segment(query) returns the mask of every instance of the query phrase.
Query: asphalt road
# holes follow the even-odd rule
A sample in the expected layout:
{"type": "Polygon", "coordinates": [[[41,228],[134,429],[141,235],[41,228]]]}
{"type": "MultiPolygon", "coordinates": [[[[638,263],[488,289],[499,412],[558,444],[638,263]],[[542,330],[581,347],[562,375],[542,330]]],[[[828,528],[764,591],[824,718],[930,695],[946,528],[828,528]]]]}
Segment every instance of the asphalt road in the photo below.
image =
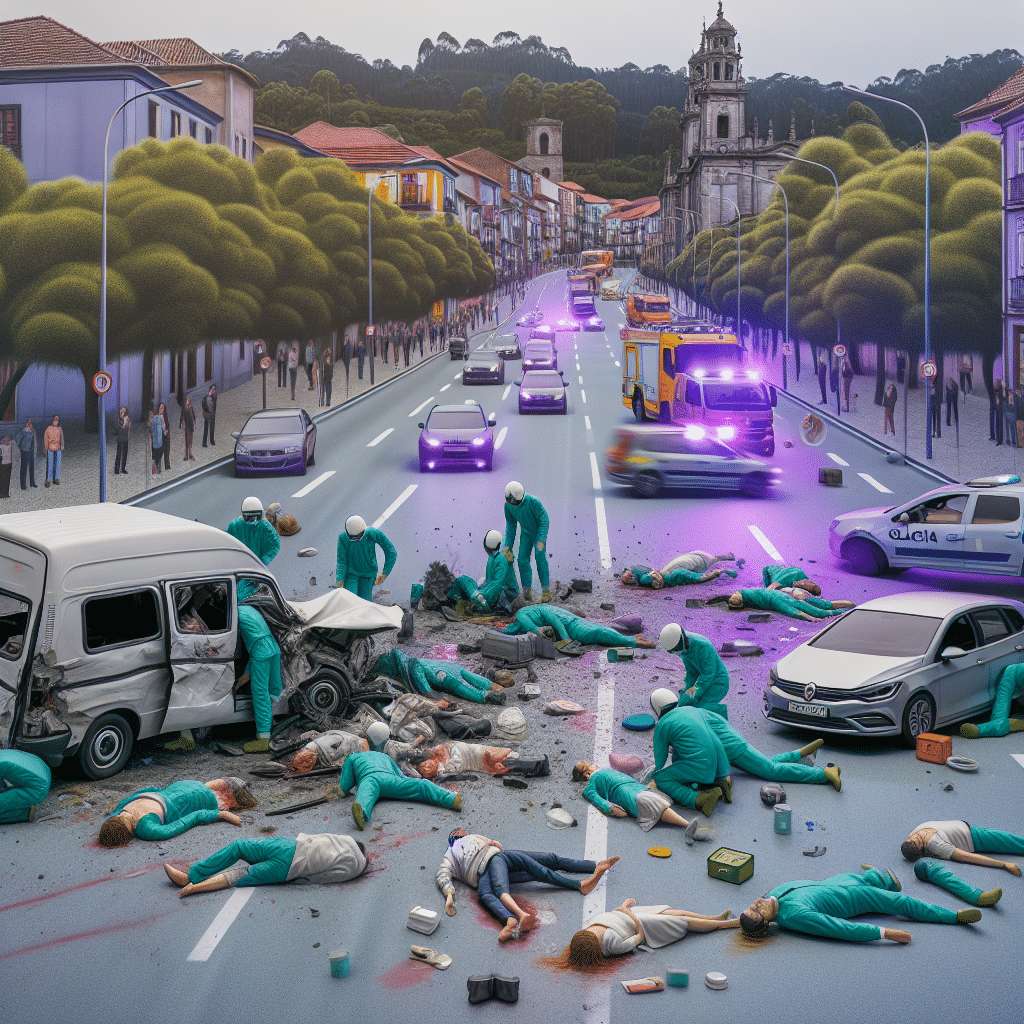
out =
{"type": "MultiPolygon", "coordinates": [[[[563,946],[585,917],[630,898],[708,913],[742,908],[780,882],[856,870],[861,861],[894,868],[911,895],[954,907],[954,898],[918,881],[897,848],[914,825],[931,818],[958,818],[1022,833],[1020,736],[953,747],[982,761],[974,776],[921,762],[895,742],[829,739],[817,759],[841,764],[844,789],[790,786],[794,834],[775,836],[755,779],[736,772],[734,804],[718,806],[712,843],[687,848],[679,832],[663,825],[646,835],[630,820],[607,819],[583,801],[567,773],[581,756],[603,762],[612,749],[650,757],[649,734],[628,734],[619,724],[624,715],[645,710],[651,688],[679,683],[676,658],[656,652],[613,666],[597,653],[566,664],[537,663],[545,698],[568,697],[589,710],[577,719],[553,719],[524,703],[530,730],[521,750],[552,755],[553,775],[518,792],[489,777],[463,785],[463,814],[385,801],[364,836],[372,855],[371,873],[345,886],[244,889],[178,900],[158,865],[165,860],[188,861],[272,823],[280,832],[354,831],[348,799],[274,820],[247,811],[242,831],[218,823],[161,844],[136,842],[122,851],[99,851],[91,843],[103,814],[119,796],[147,780],[140,762],[102,788],[83,786],[72,768],[57,774],[63,803],[55,820],[0,828],[0,846],[9,863],[0,877],[0,952],[5,1020],[329,1019],[342,1014],[347,1020],[496,1019],[511,1012],[497,1001],[465,1010],[465,977],[495,972],[522,977],[519,1011],[538,1021],[715,1020],[748,1012],[775,1021],[941,1018],[1006,1021],[1019,1018],[1020,982],[1002,964],[1016,944],[1024,881],[990,869],[957,865],[957,873],[984,888],[1002,884],[1005,899],[973,929],[911,924],[912,945],[835,943],[782,934],[754,946],[734,932],[690,937],[675,947],[628,957],[615,974],[594,979],[552,974],[535,961],[563,946]],[[455,824],[488,834],[510,848],[553,850],[569,856],[623,856],[592,896],[532,887],[525,892],[543,925],[522,942],[499,946],[496,929],[463,886],[457,915],[428,938],[404,927],[411,906],[443,907],[432,878],[455,824]],[[755,854],[755,877],[738,888],[706,876],[706,857],[721,845],[755,854]],[[627,996],[618,981],[661,973],[673,966],[690,971],[691,987],[647,996],[627,996]],[[406,960],[411,942],[447,951],[455,963],[443,974],[406,960]],[[558,831],[546,827],[544,812],[556,799],[576,816],[580,827],[558,831]],[[352,975],[332,981],[327,953],[341,946],[351,951],[352,975]],[[710,991],[700,981],[712,969],[729,976],[727,992],[710,991]],[[664,861],[647,855],[654,844],[674,851],[664,861]],[[825,846],[821,858],[801,854],[825,846]]],[[[721,584],[657,594],[620,587],[614,575],[637,560],[656,566],[682,550],[709,549],[747,559],[738,584],[755,585],[764,562],[806,563],[828,596],[857,600],[926,587],[1017,593],[1015,583],[921,572],[870,580],[849,575],[826,550],[827,523],[839,511],[906,500],[936,484],[913,467],[893,466],[861,438],[835,431],[820,449],[803,446],[796,430],[805,410],[782,395],[777,412],[777,463],[785,473],[777,495],[761,501],[730,495],[671,496],[644,502],[602,476],[603,452],[616,425],[631,420],[622,403],[618,303],[598,303],[608,329],[558,346],[571,397],[568,417],[518,417],[514,386],[462,387],[459,361],[443,356],[320,422],[315,466],[304,480],[240,481],[222,466],[147,500],[148,506],[224,526],[249,492],[282,503],[303,525],[272,566],[287,595],[305,599],[333,582],[336,537],[349,513],[379,521],[400,554],[382,598],[402,602],[434,558],[477,576],[485,530],[503,527],[502,490],[513,477],[542,499],[553,519],[549,539],[552,578],[593,577],[596,591],[580,605],[599,617],[601,601],[641,614],[649,636],[671,620],[711,637],[757,639],[765,656],[731,661],[730,721],[767,754],[798,747],[807,737],[766,723],[760,697],[770,662],[815,630],[810,623],[781,619],[749,628],[745,617],[710,608],[685,609],[684,598],[723,591],[721,584]],[[417,472],[417,426],[433,401],[473,401],[496,413],[500,443],[491,473],[427,475],[417,472]],[[819,487],[819,466],[843,465],[844,488],[819,487]],[[294,557],[307,544],[319,550],[312,560],[294,557]]],[[[182,778],[237,773],[259,758],[234,761],[206,753],[180,759],[182,778]]],[[[420,615],[413,652],[440,652],[470,627],[431,632],[435,619],[420,615]]],[[[562,312],[564,275],[550,275],[531,286],[525,305],[562,312]]]]}

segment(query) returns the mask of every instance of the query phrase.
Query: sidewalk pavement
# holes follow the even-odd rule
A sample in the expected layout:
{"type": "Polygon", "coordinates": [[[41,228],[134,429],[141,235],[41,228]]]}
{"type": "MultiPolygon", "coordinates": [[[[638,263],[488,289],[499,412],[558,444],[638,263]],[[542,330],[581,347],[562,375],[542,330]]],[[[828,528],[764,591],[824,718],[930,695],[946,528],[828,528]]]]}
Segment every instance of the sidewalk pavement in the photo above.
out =
{"type": "MultiPolygon", "coordinates": [[[[198,422],[193,444],[194,462],[184,462],[184,431],[178,427],[180,408],[174,400],[169,403],[170,435],[170,468],[157,475],[152,475],[146,423],[133,423],[130,435],[126,474],[113,474],[117,435],[113,425],[114,409],[108,409],[107,454],[107,501],[119,502],[186,475],[233,454],[232,432],[240,430],[249,416],[263,408],[262,375],[258,374],[241,385],[218,394],[216,422],[216,446],[202,447],[203,421],[198,399],[192,398],[198,422]]],[[[20,489],[20,452],[15,444],[9,499],[0,499],[0,514],[46,508],[96,503],[99,499],[99,453],[98,434],[85,434],[82,419],[61,418],[65,441],[59,485],[44,486],[47,462],[43,450],[43,431],[49,422],[32,421],[37,434],[36,488],[20,489]]],[[[357,359],[351,359],[347,385],[343,360],[339,358],[335,364],[331,410],[317,406],[317,393],[309,388],[304,366],[299,369],[295,402],[291,402],[290,387],[277,387],[276,365],[267,373],[266,408],[304,408],[316,420],[371,389],[369,359],[364,362],[363,378],[359,379],[357,359]]],[[[373,369],[376,387],[437,357],[449,358],[446,349],[432,353],[425,338],[422,357],[414,344],[407,370],[402,353],[396,366],[392,347],[386,367],[379,353],[373,369]]],[[[513,305],[508,295],[499,301],[499,323],[512,312],[513,305]]],[[[0,423],[0,436],[8,432],[12,439],[25,422],[16,423],[0,423]]],[[[489,334],[496,328],[493,318],[470,336],[489,334]]]]}
{"type": "MultiPolygon", "coordinates": [[[[920,386],[909,391],[909,403],[905,405],[906,387],[897,383],[898,400],[894,414],[896,436],[883,436],[883,407],[874,405],[875,375],[855,376],[850,387],[850,413],[844,407],[837,416],[836,395],[827,388],[828,406],[819,405],[821,397],[810,346],[801,342],[801,375],[797,382],[793,357],[788,360],[788,393],[802,400],[819,413],[827,413],[830,429],[836,429],[836,424],[851,425],[877,442],[959,482],[995,474],[1016,473],[1024,477],[1024,450],[989,441],[989,400],[979,371],[973,375],[974,392],[958,393],[959,432],[956,420],[946,427],[946,402],[942,402],[941,437],[932,437],[932,460],[926,460],[925,423],[925,389],[920,386]],[[906,446],[904,442],[904,415],[906,411],[906,446]]],[[[782,359],[781,354],[768,366],[772,381],[781,389],[782,359]]]]}

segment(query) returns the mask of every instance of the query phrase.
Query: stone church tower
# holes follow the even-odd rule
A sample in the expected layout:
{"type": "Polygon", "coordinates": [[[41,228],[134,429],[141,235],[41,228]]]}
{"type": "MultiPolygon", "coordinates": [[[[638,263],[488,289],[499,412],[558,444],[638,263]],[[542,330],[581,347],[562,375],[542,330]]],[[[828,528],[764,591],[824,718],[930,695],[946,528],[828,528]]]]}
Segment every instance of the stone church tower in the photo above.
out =
{"type": "Polygon", "coordinates": [[[786,141],[776,143],[770,130],[767,140],[759,137],[756,118],[752,129],[747,127],[745,103],[747,90],[742,74],[741,47],[737,40],[737,29],[723,17],[723,4],[719,1],[717,19],[703,30],[699,48],[689,59],[689,84],[680,123],[681,139],[681,166],[669,175],[660,194],[667,238],[675,237],[679,247],[670,247],[668,259],[692,237],[693,218],[683,210],[698,211],[698,231],[735,221],[737,207],[744,218],[765,210],[776,190],[772,184],[746,175],[774,178],[800,146],[793,135],[786,141]]]}
{"type": "Polygon", "coordinates": [[[516,163],[521,166],[554,181],[564,181],[563,170],[562,141],[563,122],[543,117],[525,122],[527,155],[516,163]]]}

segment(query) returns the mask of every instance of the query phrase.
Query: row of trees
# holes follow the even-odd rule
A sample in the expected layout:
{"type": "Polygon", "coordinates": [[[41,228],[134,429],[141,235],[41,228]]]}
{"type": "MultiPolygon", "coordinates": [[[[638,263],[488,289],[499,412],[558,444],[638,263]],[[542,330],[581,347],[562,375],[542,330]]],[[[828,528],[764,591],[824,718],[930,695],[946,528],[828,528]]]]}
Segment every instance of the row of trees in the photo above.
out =
{"type": "MultiPolygon", "coordinates": [[[[847,114],[852,123],[839,138],[817,138],[803,146],[798,155],[832,168],[841,186],[837,211],[832,177],[820,169],[795,162],[776,178],[789,200],[790,280],[790,335],[826,349],[836,342],[839,328],[844,344],[877,346],[876,403],[882,400],[886,348],[921,355],[924,335],[924,232],[925,154],[922,147],[899,152],[880,126],[862,120],[870,111],[855,103],[847,114]]],[[[981,352],[984,378],[991,393],[993,364],[1000,351],[1001,225],[1000,144],[985,133],[969,133],[931,151],[931,337],[941,380],[943,352],[981,352]]],[[[785,326],[785,211],[780,190],[760,216],[744,219],[740,236],[743,320],[755,327],[781,333],[785,326]]],[[[669,281],[696,299],[733,318],[737,312],[737,231],[733,226],[700,233],[663,271],[669,281]]],[[[660,268],[650,264],[644,271],[656,275],[660,268]]]]}
{"type": "MultiPolygon", "coordinates": [[[[252,165],[223,149],[180,138],[166,144],[150,139],[118,156],[108,194],[107,357],[154,351],[184,352],[206,341],[233,338],[305,341],[365,320],[368,314],[367,193],[341,161],[328,158],[304,160],[289,149],[269,150],[252,165]]],[[[72,178],[29,186],[23,167],[8,150],[0,148],[0,358],[20,367],[7,386],[11,391],[32,362],[78,368],[88,382],[97,367],[100,291],[101,187],[72,178]]],[[[429,312],[437,299],[478,295],[493,287],[494,270],[476,240],[445,218],[418,219],[387,203],[373,204],[375,315],[379,321],[411,321],[429,312]]],[[[0,394],[0,408],[10,399],[0,394]]]]}

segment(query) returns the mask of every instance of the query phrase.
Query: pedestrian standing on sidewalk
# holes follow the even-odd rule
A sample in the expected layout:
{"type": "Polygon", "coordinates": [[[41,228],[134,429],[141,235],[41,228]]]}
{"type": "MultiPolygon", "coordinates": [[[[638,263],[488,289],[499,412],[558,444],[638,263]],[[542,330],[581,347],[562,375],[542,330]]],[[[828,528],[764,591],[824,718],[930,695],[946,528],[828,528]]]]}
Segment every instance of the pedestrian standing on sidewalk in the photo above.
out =
{"type": "Polygon", "coordinates": [[[951,426],[951,417],[956,420],[957,430],[959,426],[958,417],[958,404],[959,390],[957,382],[953,377],[948,377],[945,390],[946,410],[946,423],[947,427],[951,426]]]}
{"type": "Polygon", "coordinates": [[[973,356],[969,353],[961,354],[959,367],[960,373],[960,388],[964,395],[969,391],[973,393],[972,372],[973,374],[973,356]]]}
{"type": "Polygon", "coordinates": [[[152,472],[154,476],[162,473],[160,464],[163,440],[163,418],[150,410],[148,421],[148,426],[150,438],[152,472]]]}
{"type": "Polygon", "coordinates": [[[850,392],[851,386],[854,376],[854,372],[851,364],[848,358],[844,358],[842,367],[843,393],[846,412],[850,412],[850,392]]]}
{"type": "Polygon", "coordinates": [[[1003,413],[1005,443],[1009,446],[1017,447],[1016,434],[1016,420],[1015,397],[1012,386],[1008,380],[1004,386],[1002,407],[1003,413]]]}
{"type": "Polygon", "coordinates": [[[115,475],[126,473],[126,463],[130,430],[130,419],[127,407],[121,406],[118,411],[117,424],[117,444],[115,454],[115,466],[114,471],[115,475]]]}
{"type": "Polygon", "coordinates": [[[424,341],[422,328],[419,328],[416,332],[416,340],[418,343],[420,357],[422,358],[424,354],[424,341]]]}
{"type": "Polygon", "coordinates": [[[894,423],[894,411],[898,398],[898,392],[895,383],[890,383],[883,397],[884,420],[883,431],[883,436],[885,436],[891,428],[894,438],[896,433],[894,423]]]}
{"type": "Polygon", "coordinates": [[[160,402],[158,406],[157,413],[163,420],[164,428],[164,435],[161,449],[163,457],[163,465],[166,470],[170,471],[170,451],[171,445],[169,433],[169,418],[165,402],[160,402]]]}
{"type": "Polygon", "coordinates": [[[821,398],[820,404],[827,405],[827,367],[825,358],[819,358],[818,365],[817,374],[821,398]]]}
{"type": "Polygon", "coordinates": [[[398,369],[401,346],[399,337],[396,335],[393,341],[393,345],[392,345],[394,357],[394,366],[398,369]]]}
{"type": "Polygon", "coordinates": [[[26,480],[26,473],[31,487],[36,487],[34,465],[36,453],[36,436],[31,418],[27,418],[24,426],[14,437],[20,453],[20,485],[22,490],[27,489],[26,480]]]}
{"type": "Polygon", "coordinates": [[[286,373],[288,353],[288,347],[286,342],[282,340],[277,344],[276,357],[278,376],[278,388],[286,386],[286,373]]]}
{"type": "Polygon", "coordinates": [[[405,332],[403,339],[403,346],[404,364],[405,368],[408,368],[410,364],[410,357],[412,345],[411,337],[405,332]]]}
{"type": "Polygon", "coordinates": [[[940,380],[937,376],[927,380],[926,388],[931,418],[931,430],[933,438],[941,438],[942,386],[940,380]]]}
{"type": "Polygon", "coordinates": [[[179,427],[184,431],[184,456],[183,461],[196,461],[192,451],[196,422],[196,417],[190,397],[186,397],[179,419],[179,427]]]}
{"type": "Polygon", "coordinates": [[[313,366],[315,362],[315,342],[311,339],[307,341],[304,356],[304,362],[308,380],[308,390],[314,390],[313,375],[313,366]]]}
{"type": "Polygon", "coordinates": [[[331,401],[333,377],[333,364],[331,351],[329,348],[325,350],[323,360],[323,372],[324,404],[328,409],[331,405],[331,401]]]}
{"type": "Polygon", "coordinates": [[[300,354],[298,341],[293,341],[288,351],[288,355],[287,359],[291,401],[296,401],[296,395],[295,393],[300,354]]]}
{"type": "Polygon", "coordinates": [[[366,353],[365,342],[362,337],[357,341],[355,351],[358,363],[358,379],[363,380],[364,362],[366,353]]]}
{"type": "Polygon", "coordinates": [[[212,383],[207,394],[202,400],[201,409],[204,420],[204,432],[202,446],[207,448],[207,438],[211,446],[215,446],[215,427],[217,396],[216,385],[212,383]]]}
{"type": "Polygon", "coordinates": [[[52,480],[56,485],[60,484],[60,478],[61,459],[64,446],[64,437],[60,422],[59,415],[54,415],[51,422],[44,432],[44,447],[46,451],[47,464],[45,486],[50,487],[52,480]]]}
{"type": "Polygon", "coordinates": [[[992,391],[989,405],[990,439],[1000,445],[1002,441],[1001,389],[1001,381],[996,380],[992,391]]]}
{"type": "Polygon", "coordinates": [[[0,499],[10,499],[10,485],[13,462],[13,444],[10,435],[4,435],[0,443],[0,499]]]}

